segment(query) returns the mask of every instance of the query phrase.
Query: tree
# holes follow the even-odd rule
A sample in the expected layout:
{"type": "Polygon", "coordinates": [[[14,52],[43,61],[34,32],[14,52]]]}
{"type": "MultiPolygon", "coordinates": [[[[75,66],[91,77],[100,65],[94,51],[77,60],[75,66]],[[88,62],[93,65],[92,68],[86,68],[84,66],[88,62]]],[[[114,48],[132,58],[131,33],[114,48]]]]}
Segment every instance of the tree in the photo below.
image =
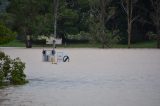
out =
{"type": "Polygon", "coordinates": [[[150,15],[150,16],[154,25],[156,29],[157,35],[156,37],[157,41],[157,48],[160,48],[160,0],[150,0],[152,7],[152,11],[150,15]]]}
{"type": "Polygon", "coordinates": [[[135,16],[133,15],[134,5],[137,1],[138,0],[121,0],[121,4],[123,8],[127,15],[127,19],[128,27],[127,31],[128,33],[128,48],[132,47],[131,46],[131,40],[132,34],[131,36],[132,32],[132,25],[134,21],[139,17],[137,16],[135,16]]]}
{"type": "Polygon", "coordinates": [[[6,9],[9,4],[9,1],[7,0],[0,0],[0,16],[1,14],[6,12],[6,9]]]}
{"type": "Polygon", "coordinates": [[[114,35],[111,31],[106,28],[106,25],[109,20],[113,17],[115,12],[115,8],[113,7],[111,7],[111,0],[90,0],[91,12],[90,17],[91,15],[91,24],[90,28],[93,35],[91,35],[95,37],[93,38],[97,40],[102,44],[102,48],[106,47],[104,46],[110,47],[110,44],[115,37],[112,35],[114,35]]]}
{"type": "MultiPolygon", "coordinates": [[[[77,0],[12,0],[7,10],[8,14],[12,14],[9,16],[11,16],[15,19],[11,19],[15,22],[9,21],[11,26],[11,23],[13,28],[13,29],[17,31],[20,37],[24,39],[25,37],[25,35],[35,35],[33,36],[42,35],[48,35],[48,36],[54,33],[54,37],[62,37],[60,33],[64,33],[75,34],[79,33],[79,29],[81,28],[82,30],[86,29],[85,26],[86,24],[83,23],[83,26],[80,26],[82,22],[81,19],[86,20],[83,18],[78,18],[84,14],[79,9],[81,5],[79,4],[84,4],[86,5],[87,4],[82,2],[85,0],[81,0],[80,2],[77,0]]],[[[87,8],[87,6],[86,6],[81,9],[87,8]]]]}
{"type": "Polygon", "coordinates": [[[79,19],[78,23],[79,23],[77,27],[79,28],[79,31],[83,31],[88,32],[89,30],[89,22],[88,24],[89,17],[89,13],[90,9],[89,2],[88,0],[77,0],[78,4],[78,8],[77,9],[79,17],[79,19]]]}
{"type": "Polygon", "coordinates": [[[15,39],[16,37],[16,32],[14,32],[10,29],[6,27],[6,26],[1,23],[0,24],[0,44],[8,43],[9,42],[15,39]]]}
{"type": "Polygon", "coordinates": [[[83,30],[84,30],[85,26],[84,27],[82,26],[81,22],[82,24],[82,20],[84,23],[83,19],[84,21],[85,19],[81,17],[83,13],[82,13],[79,5],[77,1],[78,0],[63,0],[63,3],[62,0],[59,4],[59,8],[58,23],[57,22],[58,26],[57,32],[59,35],[59,36],[63,38],[63,42],[66,42],[69,36],[70,35],[74,35],[78,34],[81,30],[83,30]],[[83,27],[84,28],[82,29],[82,28],[83,27]]]}
{"type": "Polygon", "coordinates": [[[8,14],[12,14],[11,15],[14,19],[12,20],[14,20],[12,28],[18,32],[19,36],[20,39],[24,40],[26,35],[33,35],[35,36],[43,34],[51,34],[49,33],[53,32],[53,0],[11,0],[10,3],[10,4],[7,10],[8,14]]]}
{"type": "Polygon", "coordinates": [[[13,26],[15,30],[17,30],[18,33],[19,31],[19,35],[24,35],[20,37],[24,39],[26,36],[27,35],[31,35],[33,32],[33,25],[35,17],[37,13],[37,8],[38,10],[37,5],[38,5],[36,1],[34,0],[12,0],[8,9],[8,12],[14,15],[14,22],[13,26]]]}

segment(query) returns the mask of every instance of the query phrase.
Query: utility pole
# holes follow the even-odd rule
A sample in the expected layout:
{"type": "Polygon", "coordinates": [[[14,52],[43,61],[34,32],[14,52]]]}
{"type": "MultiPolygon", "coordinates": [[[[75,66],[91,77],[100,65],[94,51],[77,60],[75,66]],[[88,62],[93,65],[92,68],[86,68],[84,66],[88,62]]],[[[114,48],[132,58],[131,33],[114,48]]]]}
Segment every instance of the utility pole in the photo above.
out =
{"type": "Polygon", "coordinates": [[[53,42],[53,49],[55,49],[55,45],[56,41],[55,40],[57,39],[55,39],[57,35],[57,21],[58,7],[58,1],[60,0],[54,0],[53,4],[54,2],[53,7],[54,5],[54,32],[53,39],[54,37],[53,42]]]}

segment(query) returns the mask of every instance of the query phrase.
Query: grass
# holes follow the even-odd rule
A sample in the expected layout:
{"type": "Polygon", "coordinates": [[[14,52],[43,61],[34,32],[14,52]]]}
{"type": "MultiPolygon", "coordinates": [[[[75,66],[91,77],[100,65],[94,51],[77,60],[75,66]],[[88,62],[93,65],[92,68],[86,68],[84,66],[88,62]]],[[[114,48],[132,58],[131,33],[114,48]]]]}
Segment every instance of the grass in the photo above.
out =
{"type": "MultiPolygon", "coordinates": [[[[156,41],[145,41],[143,42],[135,43],[131,44],[131,48],[156,48],[157,44],[156,41]]],[[[115,44],[111,47],[116,48],[128,48],[128,45],[126,44],[115,44]]]]}
{"type": "Polygon", "coordinates": [[[133,43],[133,48],[157,48],[157,42],[155,41],[148,41],[146,42],[142,42],[134,44],[133,43]]]}
{"type": "Polygon", "coordinates": [[[100,44],[93,44],[89,43],[85,43],[83,44],[73,44],[61,45],[57,45],[57,47],[70,48],[96,48],[100,47],[100,44]]]}
{"type": "MultiPolygon", "coordinates": [[[[58,48],[100,48],[101,46],[101,44],[96,44],[86,43],[84,44],[73,44],[61,45],[57,45],[58,48]]],[[[147,41],[143,42],[131,44],[131,48],[156,48],[156,41],[147,41]]],[[[17,40],[14,40],[6,44],[0,45],[0,47],[25,47],[25,43],[17,40]]],[[[126,44],[113,44],[111,48],[126,48],[129,46],[126,44]]],[[[42,46],[47,47],[53,47],[50,45],[34,45],[33,43],[33,47],[44,47],[42,46]]]]}
{"type": "Polygon", "coordinates": [[[0,45],[0,47],[25,47],[25,43],[22,42],[18,40],[14,40],[10,42],[9,43],[0,45]]]}

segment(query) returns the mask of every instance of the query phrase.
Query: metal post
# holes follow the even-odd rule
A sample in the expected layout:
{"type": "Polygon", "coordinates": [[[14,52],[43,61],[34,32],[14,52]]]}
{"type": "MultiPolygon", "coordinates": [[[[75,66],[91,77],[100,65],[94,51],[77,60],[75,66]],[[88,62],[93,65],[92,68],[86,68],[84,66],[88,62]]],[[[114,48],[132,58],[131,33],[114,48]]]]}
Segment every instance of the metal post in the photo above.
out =
{"type": "Polygon", "coordinates": [[[58,5],[58,0],[54,0],[54,32],[53,39],[54,37],[53,42],[53,49],[55,49],[55,40],[57,32],[57,19],[58,5]]]}

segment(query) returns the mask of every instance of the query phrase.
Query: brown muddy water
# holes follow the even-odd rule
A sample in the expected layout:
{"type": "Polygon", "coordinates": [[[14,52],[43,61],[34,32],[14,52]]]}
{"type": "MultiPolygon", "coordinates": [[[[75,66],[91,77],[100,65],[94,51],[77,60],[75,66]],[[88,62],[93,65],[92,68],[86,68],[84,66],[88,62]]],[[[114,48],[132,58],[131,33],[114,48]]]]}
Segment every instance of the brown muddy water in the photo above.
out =
{"type": "Polygon", "coordinates": [[[156,49],[103,49],[58,49],[55,51],[63,51],[67,53],[70,57],[70,62],[66,63],[51,64],[50,62],[42,62],[42,49],[40,48],[29,49],[21,48],[0,48],[3,51],[12,57],[12,58],[19,57],[26,63],[26,67],[25,72],[29,81],[29,83],[25,85],[17,86],[11,86],[0,89],[0,106],[159,106],[160,104],[160,50],[156,49]]]}

